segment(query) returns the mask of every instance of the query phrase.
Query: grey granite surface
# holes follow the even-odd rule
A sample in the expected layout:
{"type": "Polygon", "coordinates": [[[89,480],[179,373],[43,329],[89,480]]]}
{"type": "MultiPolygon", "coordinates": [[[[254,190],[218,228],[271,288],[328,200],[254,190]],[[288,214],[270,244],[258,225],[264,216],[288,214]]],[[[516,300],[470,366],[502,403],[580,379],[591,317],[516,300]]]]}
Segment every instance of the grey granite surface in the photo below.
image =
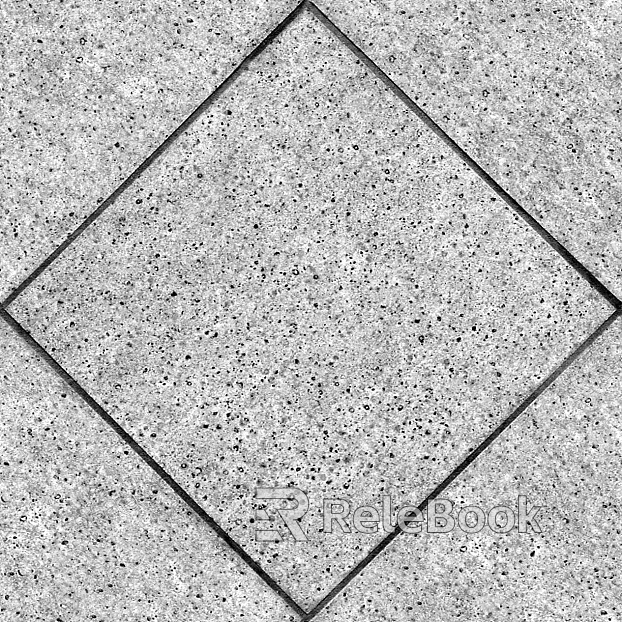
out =
{"type": "Polygon", "coordinates": [[[246,2],[235,0],[142,0],[138,2],[64,0],[37,1],[7,0],[0,3],[0,106],[2,110],[0,164],[2,168],[3,188],[0,215],[0,298],[4,298],[15,287],[162,142],[294,6],[294,2],[281,0],[246,2]]]}
{"type": "Polygon", "coordinates": [[[9,114],[3,122],[0,293],[4,295],[0,394],[2,527],[9,545],[1,563],[0,608],[12,620],[152,619],[557,620],[618,619],[620,591],[614,570],[620,549],[616,411],[619,406],[619,315],[615,145],[604,149],[601,132],[614,132],[616,82],[607,7],[522,7],[509,26],[507,5],[329,2],[291,3],[61,3],[4,5],[2,57],[10,75],[0,94],[9,114]],[[407,534],[388,544],[382,498],[422,506],[436,495],[466,506],[516,505],[519,493],[546,507],[543,533],[407,534]],[[296,541],[276,512],[279,502],[254,499],[258,487],[296,487],[308,494],[310,508],[300,523],[308,541],[296,541]],[[321,503],[330,498],[346,499],[352,506],[371,505],[359,533],[325,533],[321,503]],[[553,52],[571,59],[555,66],[559,80],[553,97],[547,72],[553,52]],[[280,529],[282,542],[259,541],[256,529],[267,524],[280,529]],[[599,88],[599,107],[578,108],[588,91],[599,88]],[[581,135],[581,149],[561,149],[574,131],[581,135]],[[250,57],[244,58],[277,24],[281,24],[250,57]],[[572,129],[555,115],[574,118],[572,129]]]}
{"type": "Polygon", "coordinates": [[[622,557],[622,490],[619,477],[622,458],[622,427],[619,416],[622,393],[618,370],[622,364],[622,322],[618,319],[606,339],[601,339],[584,359],[526,412],[506,433],[504,439],[481,457],[479,464],[444,492],[442,497],[456,503],[452,515],[457,517],[461,508],[475,506],[487,511],[501,504],[517,511],[518,495],[526,496],[528,510],[542,506],[536,517],[541,533],[529,526],[526,534],[516,528],[508,533],[496,533],[487,526],[477,533],[467,534],[458,528],[449,533],[404,534],[381,555],[316,619],[326,621],[425,620],[431,622],[463,620],[613,621],[622,619],[622,580],[619,570],[622,557]]]}
{"type": "Polygon", "coordinates": [[[451,2],[447,0],[428,2],[401,0],[323,0],[318,3],[345,32],[504,187],[621,297],[622,293],[622,182],[622,130],[620,110],[622,99],[622,7],[619,0],[566,0],[559,2],[544,0],[451,2]]]}
{"type": "Polygon", "coordinates": [[[3,544],[0,559],[0,619],[26,621],[131,620],[135,621],[222,620],[294,620],[284,603],[212,533],[92,411],[3,323],[0,327],[0,483],[0,526],[3,544]]]}

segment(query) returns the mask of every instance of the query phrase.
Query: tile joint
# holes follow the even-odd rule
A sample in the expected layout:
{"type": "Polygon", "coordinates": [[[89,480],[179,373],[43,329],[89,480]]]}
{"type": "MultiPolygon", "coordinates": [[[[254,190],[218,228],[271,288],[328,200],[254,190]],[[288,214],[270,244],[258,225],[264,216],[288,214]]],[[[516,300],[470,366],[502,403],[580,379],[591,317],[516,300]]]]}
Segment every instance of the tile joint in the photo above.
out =
{"type": "MultiPolygon", "coordinates": [[[[424,512],[429,503],[448,488],[458,477],[470,467],[473,462],[494,443],[513,422],[543,393],[554,383],[556,379],[602,336],[606,331],[622,314],[622,309],[617,309],[568,356],[562,362],[536,389],[515,408],[509,416],[505,419],[445,477],[442,482],[435,487],[417,507],[420,512],[424,512]]],[[[339,583],[301,619],[305,622],[310,621],[318,614],[362,572],[377,557],[400,535],[404,532],[398,527],[382,540],[355,566],[348,573],[339,583]]]]}
{"type": "Polygon", "coordinates": [[[171,489],[199,518],[209,526],[222,541],[226,544],[278,595],[299,615],[307,614],[304,610],[285,589],[281,587],[241,545],[206,512],[203,508],[119,423],[70,375],[68,371],[57,362],[47,351],[6,309],[0,307],[0,316],[34,352],[44,360],[51,368],[77,395],[84,402],[112,428],[118,435],[171,489]]]}

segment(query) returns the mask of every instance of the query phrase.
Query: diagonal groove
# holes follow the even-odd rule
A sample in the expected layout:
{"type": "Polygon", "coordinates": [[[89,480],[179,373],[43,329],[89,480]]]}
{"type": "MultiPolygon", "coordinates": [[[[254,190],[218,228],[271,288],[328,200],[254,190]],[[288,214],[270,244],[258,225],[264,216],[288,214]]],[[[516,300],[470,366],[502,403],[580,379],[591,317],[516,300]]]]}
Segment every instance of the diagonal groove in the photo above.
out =
{"type": "Polygon", "coordinates": [[[151,455],[74,379],[34,338],[6,309],[0,307],[0,315],[9,325],[28,345],[34,352],[42,358],[63,381],[67,383],[80,398],[108,424],[134,451],[172,490],[177,496],[197,514],[199,518],[209,526],[216,534],[222,540],[277,594],[299,615],[306,615],[305,610],[246,552],[244,548],[221,527],[151,455]]]}
{"type": "MultiPolygon", "coordinates": [[[[485,451],[500,437],[503,433],[536,399],[554,383],[556,379],[582,355],[609,327],[616,319],[622,315],[622,309],[617,309],[558,366],[528,397],[524,399],[510,415],[504,420],[473,450],[459,463],[441,483],[436,486],[418,506],[419,511],[423,512],[431,501],[444,491],[485,451]]],[[[303,617],[303,621],[310,621],[331,602],[358,575],[400,535],[404,533],[398,526],[374,547],[336,586],[303,617]]]]}
{"type": "Polygon", "coordinates": [[[182,134],[196,121],[199,116],[225,92],[256,57],[261,54],[266,47],[285,30],[290,23],[300,14],[305,5],[304,0],[276,26],[239,64],[209,96],[134,170],[64,241],[6,297],[1,306],[6,308],[31,284],[100,216],[161,156],[165,153],[182,134]]]}
{"type": "Polygon", "coordinates": [[[373,60],[329,19],[326,14],[312,2],[306,2],[306,5],[313,14],[373,72],[412,112],[444,142],[512,209],[521,217],[573,268],[616,309],[622,308],[622,302],[581,262],[530,214],[461,147],[405,93],[373,60]]]}
{"type": "Polygon", "coordinates": [[[584,265],[532,216],[441,128],[362,50],[327,17],[313,2],[303,0],[261,41],[221,83],[65,240],[7,296],[0,306],[0,315],[20,336],[97,414],[101,416],[204,522],[242,558],[244,562],[304,620],[311,620],[322,610],[370,563],[402,532],[397,528],[370,551],[311,611],[307,612],[198,504],[104,409],[30,334],[6,309],[31,284],[110,206],[196,121],[198,117],[232,85],[249,64],[305,10],[309,11],[352,52],[429,128],[442,140],[516,213],[601,295],[617,310],[571,353],[524,401],[421,502],[419,509],[424,510],[430,501],[443,491],[487,449],[519,415],[523,412],[622,314],[622,302],[584,265]]]}
{"type": "Polygon", "coordinates": [[[622,301],[612,292],[579,260],[528,212],[439,126],[359,47],[328,18],[326,14],[313,3],[307,0],[302,0],[240,63],[224,80],[98,207],[36,268],[2,301],[2,307],[7,307],[33,282],[109,207],[185,132],[204,111],[222,95],[257,56],[292,23],[303,10],[307,9],[315,16],[345,45],[424,123],[442,140],[507,204],[520,216],[573,268],[616,309],[622,308],[622,301]]]}

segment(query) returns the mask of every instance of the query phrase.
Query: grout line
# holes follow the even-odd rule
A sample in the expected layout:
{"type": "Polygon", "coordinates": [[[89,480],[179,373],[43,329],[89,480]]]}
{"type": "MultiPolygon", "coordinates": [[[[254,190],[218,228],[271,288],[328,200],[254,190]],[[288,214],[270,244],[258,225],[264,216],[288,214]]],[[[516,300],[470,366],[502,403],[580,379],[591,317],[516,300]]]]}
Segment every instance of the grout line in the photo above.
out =
{"type": "MultiPolygon", "coordinates": [[[[490,447],[496,439],[545,391],[554,383],[557,378],[581,356],[609,327],[618,317],[622,316],[622,309],[617,309],[569,355],[561,363],[528,397],[524,399],[512,413],[504,420],[456,467],[449,474],[441,483],[436,486],[418,506],[418,510],[422,512],[427,508],[428,504],[444,491],[486,450],[490,447]]],[[[404,533],[398,526],[374,547],[338,584],[303,617],[301,622],[310,621],[332,601],[358,575],[400,535],[404,533]]]]}
{"type": "Polygon", "coordinates": [[[37,355],[41,357],[62,380],[69,385],[78,396],[110,426],[121,438],[172,490],[203,521],[277,594],[284,600],[287,605],[299,615],[304,616],[306,612],[246,551],[243,547],[222,528],[186,491],[131,435],[84,389],[6,309],[0,307],[0,315],[37,355]]]}
{"type": "Polygon", "coordinates": [[[343,43],[426,125],[438,136],[510,207],[530,226],[573,268],[616,309],[622,308],[622,301],[612,292],[582,263],[529,213],[489,174],[470,156],[402,89],[356,44],[332,22],[328,16],[312,2],[307,0],[304,5],[343,43]]]}
{"type": "Polygon", "coordinates": [[[229,88],[254,59],[262,53],[268,45],[274,41],[302,11],[307,3],[303,0],[254,48],[202,103],[170,134],[88,217],[34,270],[7,296],[0,306],[6,308],[56,260],[67,248],[151,166],[196,120],[199,116],[229,88]]]}

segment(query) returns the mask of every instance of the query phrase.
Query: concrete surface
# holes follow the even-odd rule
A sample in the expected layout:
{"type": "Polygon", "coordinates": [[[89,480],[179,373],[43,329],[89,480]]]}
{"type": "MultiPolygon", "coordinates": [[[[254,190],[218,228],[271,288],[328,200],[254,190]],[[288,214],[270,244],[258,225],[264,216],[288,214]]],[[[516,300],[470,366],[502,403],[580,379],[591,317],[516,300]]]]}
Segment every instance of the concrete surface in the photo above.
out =
{"type": "Polygon", "coordinates": [[[0,329],[0,421],[1,491],[0,516],[3,544],[0,560],[0,618],[4,620],[215,620],[289,620],[291,615],[284,603],[214,535],[104,423],[35,355],[23,347],[23,342],[3,323],[0,329]]]}
{"type": "Polygon", "coordinates": [[[516,509],[518,496],[526,495],[529,509],[534,505],[545,506],[539,514],[542,533],[513,531],[498,535],[487,526],[479,533],[467,534],[458,529],[446,534],[403,535],[368,567],[316,620],[427,620],[434,622],[461,620],[617,621],[622,618],[622,583],[619,570],[622,553],[622,490],[619,480],[622,428],[618,417],[622,396],[618,370],[622,362],[622,322],[618,320],[606,339],[601,339],[584,359],[506,431],[504,439],[481,457],[480,462],[442,495],[455,503],[454,517],[462,507],[476,506],[487,510],[502,505],[516,509]]]}
{"type": "MultiPolygon", "coordinates": [[[[595,461],[615,433],[617,323],[573,363],[573,353],[614,310],[589,282],[589,270],[619,293],[614,155],[596,149],[599,132],[611,132],[617,83],[595,69],[615,56],[615,45],[602,43],[607,21],[584,33],[600,13],[592,6],[578,26],[574,9],[522,9],[520,29],[486,2],[467,7],[324,2],[320,8],[588,267],[573,268],[527,223],[364,62],[309,9],[298,14],[162,154],[6,308],[46,350],[38,349],[10,318],[4,336],[3,456],[7,456],[3,526],[16,542],[4,574],[7,610],[16,619],[83,619],[87,614],[113,620],[209,615],[209,619],[301,619],[144,464],[78,396],[94,400],[163,466],[190,499],[213,517],[305,610],[318,619],[514,619],[521,614],[548,619],[591,620],[598,608],[616,620],[617,584],[611,574],[621,541],[614,528],[586,531],[563,519],[584,507],[609,525],[618,513],[612,476],[616,453],[595,461]],[[520,490],[537,498],[574,498],[548,518],[546,534],[465,535],[403,536],[366,567],[327,607],[313,608],[387,535],[383,533],[324,533],[321,500],[335,497],[380,508],[382,496],[417,505],[562,364],[570,368],[444,492],[466,505],[511,503],[520,490]],[[297,543],[279,521],[283,542],[256,541],[257,486],[295,486],[309,494],[310,510],[301,522],[309,541],[297,543]],[[579,62],[588,85],[560,61],[557,99],[537,85],[548,73],[527,66],[531,40],[553,48],[550,31],[593,55],[579,62]],[[589,423],[597,385],[606,442],[555,425],[556,420],[589,423]],[[144,552],[139,582],[101,562],[144,552]],[[518,30],[511,64],[490,78],[492,56],[506,58],[504,27],[518,30]],[[576,110],[582,91],[600,83],[599,112],[576,110]],[[539,96],[510,97],[514,85],[498,77],[511,70],[539,96]],[[588,498],[596,482],[612,497],[611,507],[588,498]],[[582,134],[582,150],[561,150],[570,132],[582,134]],[[70,555],[59,538],[64,532],[81,535],[70,555]],[[573,109],[573,130],[552,119],[573,109]],[[481,96],[484,76],[497,86],[481,96]],[[18,561],[29,570],[23,578],[12,569],[18,561]],[[580,560],[575,573],[565,569],[569,559],[580,560]],[[199,600],[191,587],[208,584],[199,600]],[[67,372],[80,386],[66,387],[67,372]],[[115,540],[99,541],[112,528],[115,540]],[[559,462],[575,446],[571,461],[559,462]]],[[[3,5],[8,44],[1,49],[12,79],[3,93],[11,124],[4,124],[1,289],[7,295],[181,122],[295,5],[167,2],[127,9],[111,4],[3,5]]],[[[273,518],[278,502],[265,504],[273,518]]]]}
{"type": "Polygon", "coordinates": [[[150,0],[138,3],[120,3],[112,0],[28,2],[10,0],[0,5],[0,56],[2,64],[0,99],[3,112],[0,130],[3,187],[0,227],[0,297],[4,298],[21,281],[158,146],[295,5],[285,1],[259,2],[150,0]]]}
{"type": "Polygon", "coordinates": [[[548,0],[451,2],[410,2],[406,0],[355,0],[348,2],[325,0],[319,3],[341,29],[345,31],[483,167],[620,296],[622,292],[622,211],[622,178],[620,102],[622,97],[622,41],[617,35],[622,21],[622,3],[618,0],[552,2],[548,0]]]}

